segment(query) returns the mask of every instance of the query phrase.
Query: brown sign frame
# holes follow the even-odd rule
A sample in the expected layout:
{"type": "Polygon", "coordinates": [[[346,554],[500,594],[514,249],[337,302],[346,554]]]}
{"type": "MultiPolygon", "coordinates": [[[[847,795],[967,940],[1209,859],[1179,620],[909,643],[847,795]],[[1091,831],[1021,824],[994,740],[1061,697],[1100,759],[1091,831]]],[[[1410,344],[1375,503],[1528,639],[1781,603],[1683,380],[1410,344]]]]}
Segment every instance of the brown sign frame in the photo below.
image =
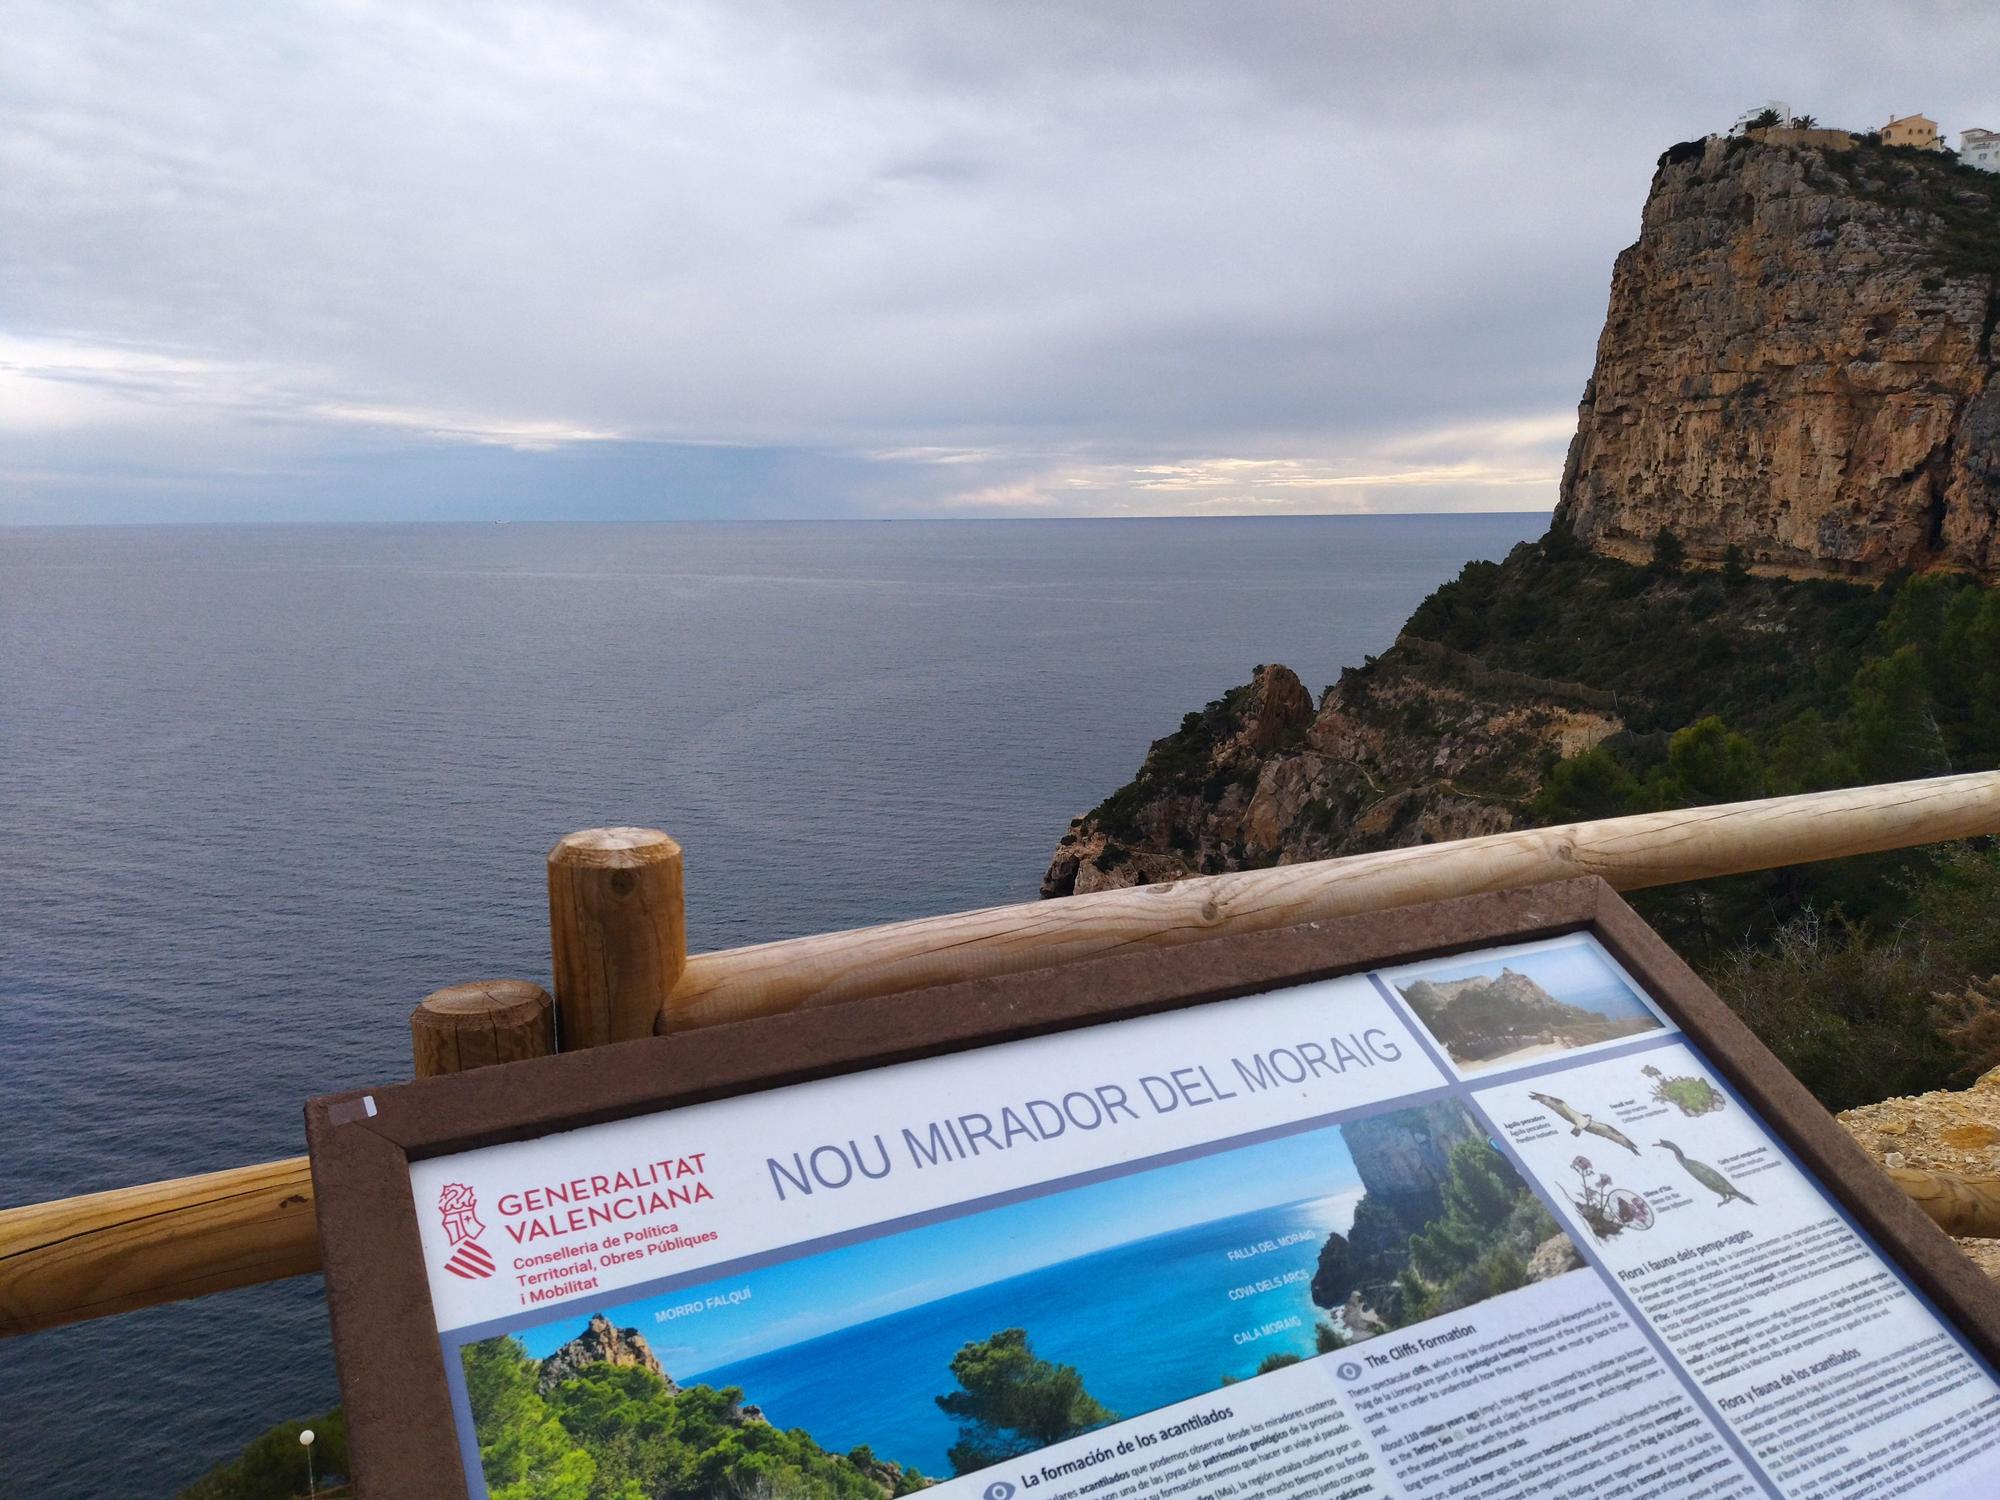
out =
{"type": "Polygon", "coordinates": [[[911,991],[313,1100],[305,1112],[328,1300],[352,1461],[368,1500],[466,1496],[459,1446],[408,1177],[409,1162],[905,1061],[1260,993],[1285,986],[1506,943],[1587,931],[1604,944],[1826,1190],[1985,1358],[2000,1367],[2000,1291],[1901,1193],[1806,1090],[1676,954],[1601,879],[1585,878],[1072,963],[1064,966],[911,991]]]}

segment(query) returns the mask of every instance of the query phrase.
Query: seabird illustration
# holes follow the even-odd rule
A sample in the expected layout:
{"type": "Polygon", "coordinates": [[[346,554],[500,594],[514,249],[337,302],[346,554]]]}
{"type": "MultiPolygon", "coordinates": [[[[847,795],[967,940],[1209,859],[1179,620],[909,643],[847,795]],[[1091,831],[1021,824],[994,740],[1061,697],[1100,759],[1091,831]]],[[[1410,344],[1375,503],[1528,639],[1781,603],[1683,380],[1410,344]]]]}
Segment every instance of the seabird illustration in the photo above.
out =
{"type": "Polygon", "coordinates": [[[1688,1158],[1675,1143],[1663,1139],[1654,1144],[1672,1152],[1682,1166],[1695,1180],[1719,1195],[1718,1207],[1734,1198],[1754,1206],[1754,1201],[1744,1194],[1719,1170],[1701,1161],[1688,1158]]]}
{"type": "Polygon", "coordinates": [[[1594,1119],[1591,1115],[1577,1110],[1560,1098],[1530,1091],[1531,1097],[1572,1126],[1572,1136],[1588,1133],[1599,1136],[1638,1155],[1640,1150],[1633,1142],[1614,1126],[1594,1119]]]}

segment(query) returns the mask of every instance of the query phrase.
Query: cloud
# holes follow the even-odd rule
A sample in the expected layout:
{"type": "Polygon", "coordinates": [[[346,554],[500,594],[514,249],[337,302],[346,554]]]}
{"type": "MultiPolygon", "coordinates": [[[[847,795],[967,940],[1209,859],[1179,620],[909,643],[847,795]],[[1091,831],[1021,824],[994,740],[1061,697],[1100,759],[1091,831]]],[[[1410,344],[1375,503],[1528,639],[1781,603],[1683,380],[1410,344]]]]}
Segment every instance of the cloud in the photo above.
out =
{"type": "Polygon", "coordinates": [[[794,503],[826,515],[1145,504],[1374,506],[1546,505],[1604,308],[1611,258],[1631,238],[1655,156],[1774,93],[1827,119],[1865,123],[1919,106],[1956,128],[1988,103],[2000,13],[1969,6],[1787,3],[1653,8],[1467,0],[1433,7],[979,4],[868,7],[700,0],[683,5],[405,2],[109,10],[26,0],[11,8],[0,81],[0,516],[143,517],[165,475],[187,496],[224,468],[286,476],[375,474],[384,493],[461,451],[497,515],[565,515],[545,458],[584,447],[626,487],[589,503],[657,514],[663,469],[690,474],[686,445],[724,445],[697,466],[713,492],[671,502],[739,514],[756,476],[825,474],[794,503]],[[1182,465],[1202,478],[1177,491],[1133,475],[1182,465]]]}
{"type": "Polygon", "coordinates": [[[935,508],[949,513],[995,515],[1030,513],[1087,515],[1328,514],[1412,510],[1535,510],[1552,494],[1561,466],[1562,448],[1518,450],[1502,446],[1482,448],[1454,462],[1399,466],[1387,452],[1356,459],[1352,467],[1329,461],[1291,458],[1199,456],[1168,463],[1075,463],[1051,465],[1007,479],[950,491],[936,498],[935,508]]]}
{"type": "Polygon", "coordinates": [[[1168,460],[1138,453],[1119,460],[1086,454],[1012,455],[993,450],[908,450],[878,454],[876,458],[972,470],[980,478],[938,494],[932,503],[940,511],[957,514],[1172,515],[1305,513],[1312,514],[1423,510],[1535,510],[1554,492],[1575,418],[1566,410],[1535,417],[1382,432],[1346,442],[1333,456],[1191,454],[1168,460]]]}
{"type": "Polygon", "coordinates": [[[547,418],[520,418],[396,405],[386,398],[342,395],[326,389],[326,376],[312,372],[288,371],[181,351],[14,337],[0,332],[0,433],[106,432],[180,426],[188,421],[331,424],[417,435],[441,441],[498,445],[530,453],[570,443],[613,440],[621,434],[547,418]]]}

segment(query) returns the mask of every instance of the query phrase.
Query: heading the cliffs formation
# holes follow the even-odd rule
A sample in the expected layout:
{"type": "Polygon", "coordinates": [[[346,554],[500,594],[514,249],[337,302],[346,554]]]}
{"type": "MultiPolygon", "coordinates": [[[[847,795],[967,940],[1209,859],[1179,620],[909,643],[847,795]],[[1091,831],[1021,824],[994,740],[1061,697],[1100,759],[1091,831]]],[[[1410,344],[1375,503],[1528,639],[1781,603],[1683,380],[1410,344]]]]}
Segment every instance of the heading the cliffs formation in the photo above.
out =
{"type": "Polygon", "coordinates": [[[1995,382],[1996,273],[2000,273],[2000,179],[1928,151],[1894,150],[1813,131],[1826,144],[1786,145],[1738,137],[1686,143],[1664,154],[1643,213],[1640,238],[1617,259],[1606,321],[1564,475],[1557,521],[1598,553],[1645,561],[1661,526],[1673,531],[1693,560],[1720,564],[1734,547],[1750,566],[1800,576],[1879,577],[1901,567],[1962,569],[1993,582],[2000,571],[2000,382],[1995,382]]]}

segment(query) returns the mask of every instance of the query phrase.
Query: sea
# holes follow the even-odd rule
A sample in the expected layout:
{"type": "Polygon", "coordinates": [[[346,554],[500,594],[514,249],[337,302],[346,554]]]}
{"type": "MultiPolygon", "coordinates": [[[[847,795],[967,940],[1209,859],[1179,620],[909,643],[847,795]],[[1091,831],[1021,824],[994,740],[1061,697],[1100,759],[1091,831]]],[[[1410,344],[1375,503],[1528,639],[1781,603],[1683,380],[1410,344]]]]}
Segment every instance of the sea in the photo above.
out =
{"type": "MultiPolygon", "coordinates": [[[[1544,514],[1177,520],[330,526],[0,529],[0,1207],[300,1153],[302,1103],[309,1096],[408,1076],[407,1011],[430,989],[475,978],[548,975],[544,855],[563,832],[612,822],[662,826],[684,845],[690,946],[708,949],[1032,897],[1066,821],[1130,778],[1152,740],[1267,661],[1290,664],[1314,691],[1390,643],[1414,604],[1471,558],[1495,558],[1546,527],[1544,514]]],[[[320,1283],[302,1278],[0,1342],[0,1492],[48,1500],[171,1495],[275,1422],[322,1412],[337,1399],[320,1283]]]]}

